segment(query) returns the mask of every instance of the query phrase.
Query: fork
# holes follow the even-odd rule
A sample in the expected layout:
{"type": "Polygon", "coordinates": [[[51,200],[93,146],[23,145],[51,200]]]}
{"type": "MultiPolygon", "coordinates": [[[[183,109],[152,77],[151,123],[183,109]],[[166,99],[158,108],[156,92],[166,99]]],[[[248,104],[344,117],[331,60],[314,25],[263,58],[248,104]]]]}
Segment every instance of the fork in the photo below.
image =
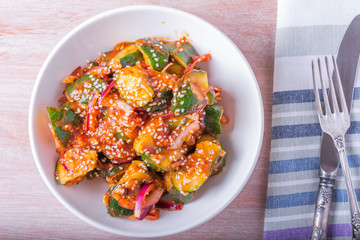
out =
{"type": "MultiPolygon", "coordinates": [[[[324,111],[321,104],[315,76],[315,65],[313,60],[312,62],[312,72],[315,96],[316,105],[318,116],[322,131],[330,135],[338,152],[346,184],[348,197],[350,207],[352,234],[352,239],[360,239],[360,214],[359,207],[352,182],[345,149],[345,134],[350,125],[350,117],[338,71],[338,67],[334,57],[334,56],[331,57],[334,70],[333,77],[331,77],[328,57],[325,57],[325,64],[326,74],[329,84],[329,92],[327,93],[324,79],[322,75],[322,70],[320,58],[317,59],[318,70],[322,91],[324,103],[324,111]],[[337,78],[334,86],[333,78],[337,78]],[[337,89],[334,89],[336,85],[337,89]]],[[[314,229],[312,239],[322,239],[314,237],[316,232],[314,229]]],[[[325,218],[324,221],[328,221],[325,218]]],[[[314,224],[315,226],[315,219],[314,224]]]]}

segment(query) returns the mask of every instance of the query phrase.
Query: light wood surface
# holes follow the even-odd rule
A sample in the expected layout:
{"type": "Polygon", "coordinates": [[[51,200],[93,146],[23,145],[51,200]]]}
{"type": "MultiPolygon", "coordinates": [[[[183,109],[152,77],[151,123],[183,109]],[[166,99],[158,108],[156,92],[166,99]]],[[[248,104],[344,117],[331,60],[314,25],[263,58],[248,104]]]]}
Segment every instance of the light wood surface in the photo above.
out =
{"type": "Polygon", "coordinates": [[[97,1],[93,0],[81,1],[32,1],[20,0],[14,1],[0,0],[0,153],[0,239],[25,239],[29,238],[40,239],[107,239],[111,238],[126,239],[104,232],[86,224],[64,208],[46,187],[39,174],[32,156],[28,135],[28,110],[31,93],[37,74],[45,59],[55,45],[66,33],[85,20],[104,11],[131,4],[152,4],[163,5],[181,9],[196,15],[213,24],[230,37],[244,54],[255,72],[262,93],[265,115],[265,134],[261,152],[255,169],[249,181],[241,193],[224,211],[208,222],[192,230],[167,238],[182,239],[262,239],[266,196],[267,177],[270,147],[274,50],[277,0],[256,1],[244,0],[222,1],[216,0],[174,1],[147,0],[131,1],[97,1]]]}

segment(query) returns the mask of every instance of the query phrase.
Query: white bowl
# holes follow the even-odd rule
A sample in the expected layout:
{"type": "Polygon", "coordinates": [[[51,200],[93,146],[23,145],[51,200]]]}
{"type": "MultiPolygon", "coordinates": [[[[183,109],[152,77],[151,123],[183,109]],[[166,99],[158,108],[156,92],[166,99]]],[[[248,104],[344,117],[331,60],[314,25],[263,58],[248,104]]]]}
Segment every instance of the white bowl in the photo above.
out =
{"type": "Polygon", "coordinates": [[[166,7],[148,6],[130,6],[112,10],[98,15],[84,22],[67,34],[56,46],[47,58],[38,75],[32,94],[29,113],[29,134],[33,155],[40,174],[51,191],[62,204],[76,216],[93,226],[111,233],[132,237],[159,237],[178,233],[188,230],[209,220],[222,211],[240,193],[250,176],[258,158],[263,136],[263,109],[261,97],[256,79],[245,57],[231,40],[215,27],[198,17],[182,11],[166,7]],[[117,43],[123,41],[134,41],[139,38],[150,36],[163,36],[175,40],[187,33],[199,55],[211,52],[212,60],[199,66],[208,71],[210,85],[218,86],[223,89],[223,98],[222,105],[231,122],[223,127],[222,141],[227,154],[228,161],[225,169],[218,175],[209,179],[197,193],[194,201],[185,205],[182,211],[174,212],[162,211],[158,221],[131,221],[126,218],[113,218],[108,215],[102,201],[102,195],[107,191],[107,185],[104,180],[89,181],[85,180],[77,185],[69,187],[58,184],[54,176],[55,163],[58,157],[51,135],[47,125],[48,119],[46,111],[46,106],[59,106],[57,101],[62,95],[63,85],[60,81],[79,65],[84,65],[87,60],[95,59],[100,53],[111,49],[117,43]]]}

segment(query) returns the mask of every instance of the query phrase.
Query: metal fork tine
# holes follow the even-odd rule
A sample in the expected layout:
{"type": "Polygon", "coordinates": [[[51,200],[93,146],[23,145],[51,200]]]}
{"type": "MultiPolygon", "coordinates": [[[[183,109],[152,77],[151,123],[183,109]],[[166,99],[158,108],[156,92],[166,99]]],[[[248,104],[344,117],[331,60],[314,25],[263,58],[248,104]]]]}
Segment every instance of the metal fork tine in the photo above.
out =
{"type": "Polygon", "coordinates": [[[322,76],[322,72],[321,67],[320,58],[318,58],[318,62],[319,74],[321,82],[323,96],[325,108],[325,115],[330,114],[331,112],[329,101],[329,100],[326,90],[326,86],[324,80],[322,76]]]}
{"type": "Polygon", "coordinates": [[[322,112],[323,113],[321,105],[320,96],[319,97],[318,87],[316,82],[315,73],[314,61],[312,59],[312,70],[313,82],[314,88],[315,100],[318,114],[319,113],[321,113],[321,116],[323,115],[322,112]]]}
{"type": "Polygon", "coordinates": [[[345,98],[342,86],[340,79],[340,77],[336,61],[334,56],[332,54],[332,59],[336,76],[338,87],[339,89],[340,101],[342,108],[343,112],[347,115],[349,115],[349,113],[345,98]]]}
{"type": "Polygon", "coordinates": [[[334,86],[333,79],[330,74],[329,67],[328,58],[326,55],[325,60],[326,70],[329,81],[329,93],[330,91],[333,107],[333,109],[335,113],[339,113],[340,112],[338,103],[336,95],[334,86]]]}

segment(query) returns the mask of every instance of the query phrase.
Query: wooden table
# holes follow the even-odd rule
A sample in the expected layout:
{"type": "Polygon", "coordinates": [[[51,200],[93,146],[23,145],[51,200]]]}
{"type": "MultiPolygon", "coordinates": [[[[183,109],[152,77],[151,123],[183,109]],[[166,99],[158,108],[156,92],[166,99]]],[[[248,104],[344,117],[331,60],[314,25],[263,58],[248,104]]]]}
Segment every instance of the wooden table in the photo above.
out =
{"type": "Polygon", "coordinates": [[[1,154],[0,169],[0,239],[19,238],[19,239],[30,238],[38,239],[42,238],[95,239],[121,238],[89,226],[69,212],[50,192],[42,180],[35,165],[30,148],[27,123],[28,109],[31,93],[37,74],[46,57],[55,45],[66,33],[85,20],[104,11],[131,4],[159,4],[181,9],[194,14],[212,23],[231,38],[247,58],[254,71],[261,89],[265,113],[265,133],[261,153],[255,169],[247,185],[231,205],[210,221],[190,231],[173,236],[170,238],[183,239],[262,239],[270,144],[274,50],[277,2],[275,0],[257,1],[244,0],[240,1],[201,0],[193,1],[128,0],[118,1],[113,0],[103,1],[88,0],[84,1],[28,1],[22,0],[14,1],[0,0],[0,132],[0,150],[1,154]]]}

